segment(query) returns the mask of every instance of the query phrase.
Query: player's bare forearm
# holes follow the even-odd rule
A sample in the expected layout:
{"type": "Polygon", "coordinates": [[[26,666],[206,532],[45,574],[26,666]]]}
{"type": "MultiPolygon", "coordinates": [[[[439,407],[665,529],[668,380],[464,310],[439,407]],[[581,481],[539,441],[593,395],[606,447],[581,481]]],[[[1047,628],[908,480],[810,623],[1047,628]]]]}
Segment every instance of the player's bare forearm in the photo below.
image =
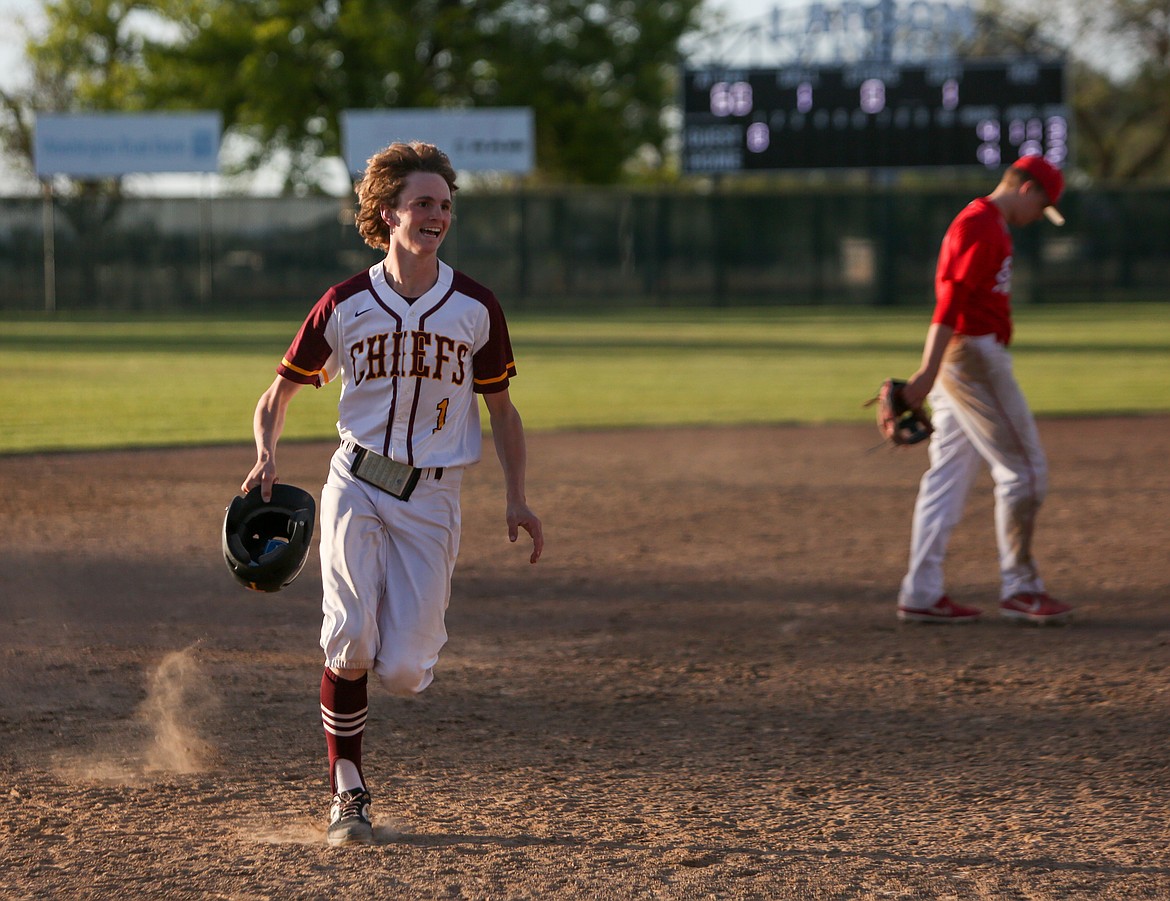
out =
{"type": "Polygon", "coordinates": [[[275,380],[260,398],[255,409],[253,422],[257,461],[241,486],[244,492],[260,485],[265,502],[271,499],[271,486],[277,481],[275,455],[276,445],[283,431],[288,403],[302,386],[278,375],[275,380]]]}
{"type": "Polygon", "coordinates": [[[931,323],[923,349],[922,361],[919,368],[907,381],[902,393],[904,401],[912,407],[918,407],[924,402],[936,379],[948,344],[954,333],[954,328],[940,323],[931,323]]]}
{"type": "Polygon", "coordinates": [[[528,532],[534,542],[530,562],[537,563],[543,551],[543,529],[541,521],[528,505],[525,496],[525,483],[527,459],[526,442],[521,418],[506,391],[484,396],[488,408],[494,445],[504,476],[506,499],[506,514],[509,538],[513,542],[517,540],[520,527],[528,532]]]}

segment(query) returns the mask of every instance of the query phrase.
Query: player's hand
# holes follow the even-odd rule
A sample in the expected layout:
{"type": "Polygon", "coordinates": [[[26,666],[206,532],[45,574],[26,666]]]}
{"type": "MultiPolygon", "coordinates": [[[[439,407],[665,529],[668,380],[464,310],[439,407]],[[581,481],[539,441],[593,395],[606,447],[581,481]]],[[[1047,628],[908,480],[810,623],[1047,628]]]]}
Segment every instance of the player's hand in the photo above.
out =
{"type": "Polygon", "coordinates": [[[536,564],[542,553],[544,544],[543,529],[540,519],[526,504],[509,504],[507,512],[508,533],[510,542],[517,542],[519,534],[519,529],[523,528],[531,537],[533,544],[533,548],[530,558],[530,564],[536,564]]]}
{"type": "Polygon", "coordinates": [[[258,460],[241,485],[241,490],[245,494],[255,487],[260,486],[262,499],[267,503],[271,501],[272,487],[278,480],[274,461],[269,460],[258,460]]]}
{"type": "Polygon", "coordinates": [[[919,370],[908,379],[902,389],[902,398],[908,407],[916,409],[923,405],[933,385],[933,379],[919,370]]]}

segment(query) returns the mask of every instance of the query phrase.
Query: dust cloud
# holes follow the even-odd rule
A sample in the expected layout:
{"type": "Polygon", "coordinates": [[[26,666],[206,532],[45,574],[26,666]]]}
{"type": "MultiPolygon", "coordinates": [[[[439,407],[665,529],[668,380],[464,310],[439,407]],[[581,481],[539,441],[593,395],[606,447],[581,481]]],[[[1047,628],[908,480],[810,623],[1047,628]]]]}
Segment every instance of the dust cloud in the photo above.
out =
{"type": "Polygon", "coordinates": [[[218,699],[211,690],[209,680],[204,676],[193,647],[168,654],[148,677],[148,693],[138,712],[153,737],[146,754],[145,772],[184,774],[201,772],[211,764],[215,757],[215,748],[199,734],[202,726],[218,708],[218,699]]]}
{"type": "Polygon", "coordinates": [[[72,754],[56,758],[54,769],[63,777],[110,785],[140,786],[162,776],[194,774],[213,768],[218,758],[217,748],[203,735],[221,705],[198,659],[197,648],[193,646],[166,655],[146,676],[146,696],[125,728],[116,730],[118,736],[101,739],[86,755],[72,754]]]}

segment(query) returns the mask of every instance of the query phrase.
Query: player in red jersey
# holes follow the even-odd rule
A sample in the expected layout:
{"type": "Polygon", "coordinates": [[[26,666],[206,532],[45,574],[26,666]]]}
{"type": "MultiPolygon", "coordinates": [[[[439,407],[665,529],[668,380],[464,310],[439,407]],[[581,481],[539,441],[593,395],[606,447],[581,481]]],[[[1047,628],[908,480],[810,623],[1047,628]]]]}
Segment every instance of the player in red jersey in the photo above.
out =
{"type": "Polygon", "coordinates": [[[441,261],[436,255],[451,225],[456,175],[446,155],[432,145],[395,143],[371,158],[358,189],[357,225],[365,243],[385,253],[384,260],[327,291],[310,312],[256,408],[254,426],[258,460],[242,484],[244,492],[259,485],[266,500],[278,478],[275,452],[290,400],[303,387],[341,380],[337,425],[340,439],[321,496],[320,552],[323,582],[321,645],[326,658],[319,696],[333,796],[328,833],[329,843],[372,842],[371,803],[362,768],[362,738],[367,715],[367,672],[373,670],[386,690],[407,696],[427,688],[447,635],[444,622],[460,537],[460,490],[464,469],[480,458],[481,441],[478,395],[484,399],[504,477],[507,530],[513,542],[522,527],[534,542],[529,562],[536,563],[543,549],[542,523],[525,501],[526,437],[518,414],[507,387],[516,370],[503,311],[491,291],[441,261]]]}
{"type": "Polygon", "coordinates": [[[1034,418],[1014,376],[1008,347],[1012,337],[1011,289],[1013,246],[1009,228],[1028,226],[1046,216],[1058,226],[1065,221],[1056,208],[1065,187],[1062,173],[1042,157],[1030,154],[1013,163],[991,194],[974,200],[954,219],[943,238],[935,276],[936,305],[924,347],[921,365],[904,387],[905,402],[915,406],[930,397],[934,428],[929,447],[930,467],[922,478],[913,517],[909,566],[899,592],[898,615],[903,621],[953,623],[975,621],[982,611],[953,602],[945,592],[943,565],[948,542],[982,463],[988,465],[995,484],[995,523],[1001,578],[1001,616],[1040,624],[1067,622],[1073,609],[1047,594],[1031,552],[1036,516],[1047,490],[1047,463],[1034,418]]]}

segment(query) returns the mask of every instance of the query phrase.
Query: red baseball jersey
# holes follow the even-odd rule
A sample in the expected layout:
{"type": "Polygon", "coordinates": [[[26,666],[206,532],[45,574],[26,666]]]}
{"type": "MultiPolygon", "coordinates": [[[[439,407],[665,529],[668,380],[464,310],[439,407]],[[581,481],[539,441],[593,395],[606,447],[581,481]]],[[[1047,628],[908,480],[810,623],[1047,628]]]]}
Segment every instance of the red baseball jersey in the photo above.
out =
{"type": "Polygon", "coordinates": [[[427,293],[411,302],[397,294],[387,282],[381,262],[325,292],[310,313],[276,371],[286,379],[318,387],[341,376],[338,429],[339,436],[397,461],[420,467],[461,466],[479,461],[482,441],[477,394],[504,390],[516,371],[504,315],[492,291],[440,261],[438,281],[427,293]]]}
{"type": "Polygon", "coordinates": [[[932,322],[952,326],[958,334],[972,336],[993,334],[1005,345],[1009,343],[1012,335],[1011,304],[1011,284],[1013,249],[1011,234],[998,208],[985,197],[973,201],[955,217],[943,238],[937,264],[935,280],[936,305],[932,322]]]}

